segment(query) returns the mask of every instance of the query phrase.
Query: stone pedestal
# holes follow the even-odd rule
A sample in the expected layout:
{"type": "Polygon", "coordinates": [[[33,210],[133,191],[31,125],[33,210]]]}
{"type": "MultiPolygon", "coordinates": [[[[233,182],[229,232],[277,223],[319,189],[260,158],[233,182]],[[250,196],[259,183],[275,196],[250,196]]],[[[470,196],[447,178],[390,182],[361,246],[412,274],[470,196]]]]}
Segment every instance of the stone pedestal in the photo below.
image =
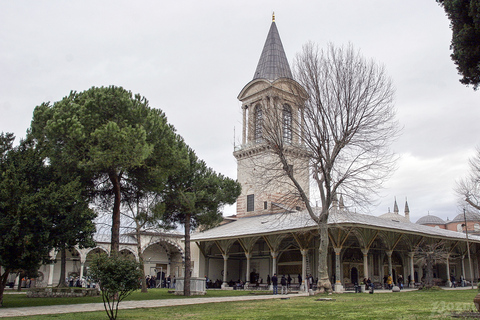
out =
{"type": "Polygon", "coordinates": [[[334,287],[335,287],[335,292],[338,293],[344,292],[344,288],[342,284],[340,283],[336,283],[334,287]]]}
{"type": "MultiPolygon", "coordinates": [[[[205,295],[206,293],[206,282],[205,278],[201,278],[193,277],[190,280],[190,289],[191,295],[205,295]]],[[[184,289],[184,277],[180,277],[176,279],[175,294],[178,295],[183,295],[184,289]]]]}

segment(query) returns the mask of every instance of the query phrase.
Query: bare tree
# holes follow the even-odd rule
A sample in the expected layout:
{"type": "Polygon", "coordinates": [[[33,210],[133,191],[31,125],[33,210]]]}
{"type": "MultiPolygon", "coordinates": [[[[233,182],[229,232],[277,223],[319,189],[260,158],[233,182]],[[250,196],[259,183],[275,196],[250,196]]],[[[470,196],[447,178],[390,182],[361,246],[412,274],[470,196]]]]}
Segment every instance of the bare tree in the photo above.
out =
{"type": "Polygon", "coordinates": [[[447,263],[448,257],[449,255],[447,250],[445,247],[445,241],[435,241],[427,243],[426,241],[422,241],[414,250],[414,256],[416,260],[416,264],[425,269],[426,272],[425,277],[425,287],[430,288],[434,286],[433,275],[433,269],[436,264],[443,263],[441,264],[447,263]]]}
{"type": "Polygon", "coordinates": [[[297,98],[298,113],[289,118],[285,116],[284,106],[272,103],[274,107],[263,114],[263,128],[262,137],[265,148],[271,155],[263,165],[271,171],[269,182],[274,180],[291,183],[295,191],[288,194],[292,204],[301,201],[312,219],[318,224],[320,240],[319,246],[318,281],[317,287],[320,292],[332,290],[328,274],[328,216],[334,200],[341,194],[350,204],[365,207],[372,203],[373,196],[378,193],[382,184],[394,170],[397,157],[389,149],[390,143],[399,135],[399,126],[395,119],[394,98],[394,88],[383,67],[372,61],[367,61],[350,45],[339,48],[330,43],[325,51],[309,42],[296,57],[294,68],[296,83],[294,80],[289,90],[297,98]],[[312,181],[321,201],[321,210],[317,210],[310,204],[308,188],[305,188],[304,177],[300,172],[302,163],[308,166],[307,174],[312,181]]]}
{"type": "Polygon", "coordinates": [[[470,171],[468,175],[464,178],[458,181],[455,190],[460,199],[460,203],[463,207],[467,206],[476,210],[480,210],[480,147],[478,147],[476,151],[476,155],[474,157],[469,159],[469,163],[470,171]]]}
{"type": "Polygon", "coordinates": [[[137,252],[142,275],[141,283],[142,285],[141,292],[146,293],[147,291],[146,277],[144,265],[144,257],[141,238],[143,233],[150,231],[158,232],[160,225],[160,221],[162,213],[162,209],[159,203],[159,195],[152,192],[148,193],[144,192],[137,192],[125,203],[128,210],[122,211],[122,214],[125,219],[131,221],[124,227],[126,230],[130,229],[135,236],[137,248],[137,252]]]}

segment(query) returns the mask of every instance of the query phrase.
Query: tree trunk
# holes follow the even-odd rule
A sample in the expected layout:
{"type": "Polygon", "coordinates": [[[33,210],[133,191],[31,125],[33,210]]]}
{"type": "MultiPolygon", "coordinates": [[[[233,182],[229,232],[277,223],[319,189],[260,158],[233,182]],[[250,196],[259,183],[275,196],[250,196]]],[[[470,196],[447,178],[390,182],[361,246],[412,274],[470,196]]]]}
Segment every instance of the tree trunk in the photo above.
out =
{"type": "Polygon", "coordinates": [[[147,293],[148,291],[146,282],[146,278],[144,264],[144,258],[141,246],[140,237],[140,230],[138,226],[136,230],[137,245],[137,249],[142,276],[141,283],[141,292],[143,293],[147,293]]]}
{"type": "Polygon", "coordinates": [[[67,287],[68,285],[66,282],[66,248],[64,247],[60,249],[61,257],[61,268],[59,281],[57,287],[67,287]]]}
{"type": "Polygon", "coordinates": [[[3,299],[4,291],[10,270],[8,269],[6,269],[4,273],[1,277],[0,286],[0,307],[3,307],[3,299]]]}
{"type": "Polygon", "coordinates": [[[24,278],[25,273],[24,271],[20,271],[19,273],[18,271],[19,282],[17,287],[17,291],[19,292],[21,291],[21,287],[23,276],[24,278]]]}
{"type": "Polygon", "coordinates": [[[185,264],[184,287],[184,296],[190,296],[191,294],[190,288],[191,270],[191,263],[190,240],[190,230],[191,216],[190,214],[186,214],[184,228],[185,226],[185,264]]]}
{"type": "Polygon", "coordinates": [[[428,255],[427,253],[426,260],[426,273],[425,278],[426,286],[427,288],[431,288],[433,285],[433,260],[429,253],[428,255]]]}
{"type": "Polygon", "coordinates": [[[328,226],[326,221],[322,221],[325,219],[321,219],[319,223],[319,234],[320,238],[319,249],[318,276],[317,293],[332,292],[332,285],[329,278],[328,271],[328,247],[329,243],[328,232],[328,226]]]}
{"type": "Polygon", "coordinates": [[[112,171],[109,174],[109,178],[112,184],[114,196],[114,201],[112,217],[111,240],[111,253],[115,252],[119,252],[120,223],[120,210],[121,192],[120,177],[116,172],[112,171]]]}

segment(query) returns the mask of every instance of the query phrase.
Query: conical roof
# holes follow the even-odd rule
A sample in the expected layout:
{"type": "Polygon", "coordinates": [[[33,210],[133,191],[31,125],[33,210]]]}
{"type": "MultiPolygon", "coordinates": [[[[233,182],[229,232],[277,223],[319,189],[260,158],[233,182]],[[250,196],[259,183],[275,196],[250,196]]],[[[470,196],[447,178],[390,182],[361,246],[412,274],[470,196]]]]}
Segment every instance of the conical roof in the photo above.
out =
{"type": "Polygon", "coordinates": [[[278,31],[274,20],[273,20],[261,55],[253,79],[266,79],[272,81],[282,78],[288,78],[293,79],[290,67],[288,63],[278,31]]]}
{"type": "Polygon", "coordinates": [[[398,214],[399,212],[398,206],[396,201],[396,197],[395,199],[394,204],[394,213],[398,214]]]}

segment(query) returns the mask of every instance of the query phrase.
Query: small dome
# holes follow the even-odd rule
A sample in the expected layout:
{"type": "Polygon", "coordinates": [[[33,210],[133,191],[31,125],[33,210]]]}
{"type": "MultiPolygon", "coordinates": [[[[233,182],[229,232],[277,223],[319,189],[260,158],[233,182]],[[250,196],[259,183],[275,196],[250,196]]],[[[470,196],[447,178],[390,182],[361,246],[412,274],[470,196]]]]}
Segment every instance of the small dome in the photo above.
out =
{"type": "Polygon", "coordinates": [[[397,213],[396,213],[389,212],[379,216],[381,218],[388,220],[398,221],[403,222],[410,222],[408,218],[397,213]]]}
{"type": "Polygon", "coordinates": [[[416,224],[425,225],[444,225],[447,223],[442,219],[434,215],[426,215],[417,220],[416,224]]]}
{"type": "MultiPolygon", "coordinates": [[[[467,222],[468,221],[480,221],[480,214],[473,212],[466,212],[465,214],[467,222]]],[[[465,220],[464,214],[462,213],[460,214],[458,214],[451,222],[451,223],[455,223],[464,222],[465,220]]]]}

